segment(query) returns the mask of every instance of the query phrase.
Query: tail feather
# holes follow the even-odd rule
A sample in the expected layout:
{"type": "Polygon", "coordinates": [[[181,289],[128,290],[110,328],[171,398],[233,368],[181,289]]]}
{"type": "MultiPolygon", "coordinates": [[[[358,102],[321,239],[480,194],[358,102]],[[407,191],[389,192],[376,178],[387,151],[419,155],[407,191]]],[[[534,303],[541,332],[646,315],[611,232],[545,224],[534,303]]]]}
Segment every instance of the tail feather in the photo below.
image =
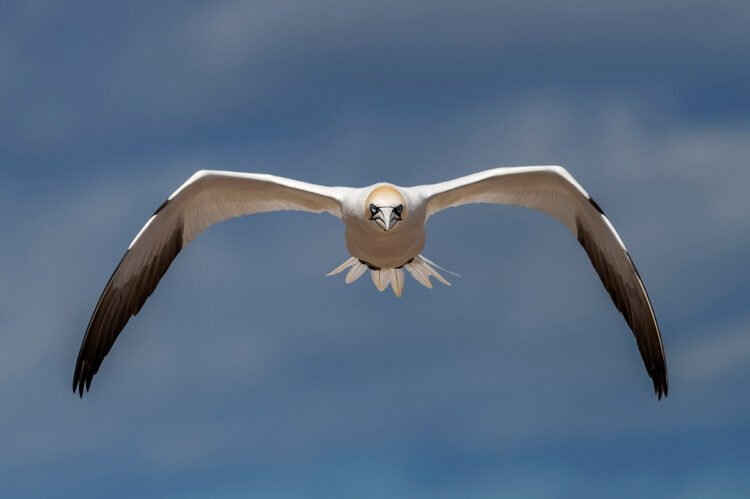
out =
{"type": "Polygon", "coordinates": [[[372,270],[371,275],[373,282],[377,289],[381,292],[385,290],[388,285],[390,281],[384,274],[386,270],[372,270]]]}
{"type": "MultiPolygon", "coordinates": [[[[433,287],[430,277],[433,277],[445,285],[451,285],[435,268],[459,277],[459,275],[443,268],[421,255],[417,256],[403,266],[417,282],[429,288],[433,287]]],[[[401,267],[395,268],[371,269],[371,278],[377,289],[382,292],[390,285],[395,295],[401,298],[405,282],[405,274],[401,267]]],[[[345,278],[347,284],[355,281],[367,271],[368,265],[353,257],[347,260],[341,265],[329,273],[328,276],[340,273],[349,268],[345,278]]]]}
{"type": "Polygon", "coordinates": [[[326,273],[326,277],[331,276],[337,274],[341,272],[347,268],[356,264],[360,262],[356,259],[357,258],[352,257],[348,259],[344,262],[344,263],[327,274],[326,273]]]}
{"type": "Polygon", "coordinates": [[[403,290],[405,277],[404,273],[402,269],[392,269],[390,275],[390,279],[391,287],[394,292],[398,297],[402,297],[403,290]]]}
{"type": "Polygon", "coordinates": [[[448,273],[457,277],[461,277],[460,275],[456,273],[442,267],[438,265],[434,262],[427,258],[422,255],[419,255],[419,259],[420,258],[430,265],[438,269],[448,273]]]}
{"type": "Polygon", "coordinates": [[[431,281],[430,283],[429,275],[425,275],[421,269],[421,266],[410,263],[404,266],[407,270],[412,276],[418,282],[424,286],[431,289],[433,287],[431,281]]]}
{"type": "Polygon", "coordinates": [[[420,256],[414,259],[414,263],[418,266],[420,266],[427,271],[429,275],[434,276],[438,280],[448,286],[452,285],[436,270],[429,264],[427,260],[420,256]],[[416,259],[419,258],[419,261],[416,259]]]}
{"type": "MultiPolygon", "coordinates": [[[[381,280],[385,280],[385,289],[389,285],[394,286],[395,276],[395,269],[381,269],[381,280]]],[[[394,290],[395,293],[395,287],[394,290]]]]}
{"type": "Polygon", "coordinates": [[[367,270],[367,266],[358,262],[349,270],[344,281],[348,284],[357,280],[367,270]]]}

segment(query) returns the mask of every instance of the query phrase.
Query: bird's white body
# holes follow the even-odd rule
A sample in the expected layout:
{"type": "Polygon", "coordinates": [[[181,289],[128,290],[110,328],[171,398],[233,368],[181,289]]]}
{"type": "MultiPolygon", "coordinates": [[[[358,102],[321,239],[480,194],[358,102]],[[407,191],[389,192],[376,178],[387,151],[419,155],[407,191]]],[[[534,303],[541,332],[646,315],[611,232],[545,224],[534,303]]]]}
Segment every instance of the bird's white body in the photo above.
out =
{"type": "Polygon", "coordinates": [[[386,183],[380,183],[364,188],[350,191],[342,204],[342,220],[346,226],[345,234],[346,248],[353,257],[327,275],[332,275],[349,268],[346,283],[352,283],[369,269],[373,283],[382,292],[389,284],[397,296],[401,297],[404,284],[404,268],[422,284],[431,288],[429,277],[433,276],[447,283],[428,262],[420,254],[425,245],[426,235],[424,224],[426,216],[424,199],[412,189],[402,188],[386,183]],[[362,215],[363,207],[367,205],[367,199],[373,191],[384,189],[397,191],[408,208],[408,216],[388,230],[384,230],[378,225],[362,215]]]}
{"type": "Polygon", "coordinates": [[[102,360],[131,316],[138,312],[178,253],[210,225],[233,217],[277,210],[299,210],[330,213],[344,221],[346,248],[352,257],[328,275],[348,270],[345,282],[353,282],[369,270],[374,284],[382,292],[389,284],[398,297],[403,293],[405,270],[424,286],[431,287],[430,277],[449,284],[437,271],[435,264],[421,255],[426,243],[425,221],[433,214],[449,207],[472,203],[490,203],[523,206],[546,213],[564,224],[579,240],[616,305],[635,334],[641,354],[659,397],[667,392],[667,372],[659,329],[644,287],[620,238],[599,207],[565,169],[556,166],[498,168],[436,184],[405,187],[382,183],[363,188],[327,187],[270,175],[214,171],[198,171],[163,203],[137,235],[106,286],[90,320],[79,355],[74,376],[74,391],[87,389],[102,360]]]}
{"type": "Polygon", "coordinates": [[[424,199],[412,189],[396,187],[391,184],[380,183],[366,188],[353,190],[346,198],[342,206],[342,220],[346,228],[345,232],[346,248],[354,258],[368,262],[380,268],[394,268],[402,266],[410,259],[418,255],[424,249],[426,238],[424,223],[426,219],[424,199]],[[386,231],[362,216],[363,207],[370,192],[381,186],[387,186],[399,191],[402,195],[409,212],[403,221],[386,231]]]}

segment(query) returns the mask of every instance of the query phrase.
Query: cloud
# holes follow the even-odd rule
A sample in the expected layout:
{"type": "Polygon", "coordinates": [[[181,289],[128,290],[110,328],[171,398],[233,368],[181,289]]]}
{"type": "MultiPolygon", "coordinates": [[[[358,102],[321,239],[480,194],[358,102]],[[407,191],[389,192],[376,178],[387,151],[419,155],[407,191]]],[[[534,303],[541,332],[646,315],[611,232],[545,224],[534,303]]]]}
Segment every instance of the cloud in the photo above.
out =
{"type": "MultiPolygon", "coordinates": [[[[467,490],[456,476],[470,463],[480,490],[516,489],[537,473],[553,484],[589,481],[593,490],[608,490],[631,477],[673,492],[681,486],[718,483],[699,458],[685,464],[697,479],[665,483],[662,463],[693,453],[734,467],[747,462],[728,439],[743,429],[750,407],[741,385],[747,375],[746,328],[747,186],[750,132],[744,118],[747,37],[741,29],[745,4],[698,5],[605,4],[441,5],[383,3],[362,5],[221,2],[151,9],[72,6],[64,18],[52,5],[12,9],[0,31],[0,65],[12,67],[1,84],[0,205],[6,235],[0,244],[0,380],[3,472],[0,483],[44,496],[46,484],[29,481],[30,472],[44,473],[59,490],[137,495],[155,484],[179,484],[188,491],[214,490],[216,482],[283,493],[275,484],[288,482],[293,492],[329,475],[363,483],[369,471],[395,487],[420,491],[443,476],[446,492],[467,490]],[[203,168],[266,172],[323,184],[366,185],[385,179],[403,185],[440,181],[493,166],[563,163],[604,208],[625,241],[651,294],[663,331],[672,384],[668,400],[656,402],[632,338],[574,237],[550,217],[518,208],[478,206],[447,210],[429,221],[426,256],[463,275],[452,286],[426,290],[408,281],[403,300],[375,292],[365,279],[349,286],[323,275],[346,258],[341,222],[331,217],[289,212],[250,217],[213,226],[180,255],[154,295],[122,334],[83,402],[70,394],[71,368],[91,309],[126,246],[162,200],[196,170],[203,168]],[[711,448],[704,435],[725,439],[711,448]]],[[[722,483],[737,484],[738,472],[722,483]]]]}
{"type": "Polygon", "coordinates": [[[724,2],[705,13],[698,2],[678,16],[667,5],[582,3],[574,6],[545,1],[513,6],[483,2],[437,6],[426,2],[362,4],[316,3],[315,7],[289,2],[262,4],[229,1],[175,9],[166,4],[143,11],[136,9],[105,9],[94,4],[71,7],[66,23],[55,22],[62,13],[52,4],[9,12],[4,57],[12,66],[0,97],[8,111],[0,121],[6,131],[0,139],[7,153],[24,155],[53,154],[69,148],[89,152],[95,144],[155,144],[196,134],[237,133],[256,119],[265,124],[253,133],[268,133],[268,123],[295,122],[302,115],[320,121],[352,106],[409,116],[422,106],[463,106],[468,99],[502,98],[507,105],[528,92],[561,88],[581,99],[618,94],[637,96],[668,115],[705,113],[715,109],[737,118],[748,105],[741,88],[750,76],[743,63],[748,43],[741,20],[747,7],[739,2],[724,2]],[[82,135],[90,138],[88,142],[74,140],[82,135]],[[718,92],[726,102],[719,107],[718,92]]]}
{"type": "MultiPolygon", "coordinates": [[[[94,398],[113,391],[141,399],[150,412],[171,414],[195,403],[195,392],[216,408],[238,395],[263,402],[267,409],[238,404],[239,420],[225,414],[225,423],[206,434],[205,443],[185,441],[193,428],[219,415],[213,410],[194,414],[179,428],[158,429],[163,438],[138,443],[148,460],[163,467],[178,455],[187,462],[202,462],[218,448],[249,446],[268,452],[313,452],[323,439],[378,438],[406,432],[418,421],[433,420],[421,434],[441,435],[470,449],[591,434],[633,433],[667,424],[669,409],[651,421],[636,417],[648,400],[648,383],[629,332],[607,297],[574,238],[552,219],[519,209],[472,207],[447,211],[431,220],[427,254],[464,275],[452,288],[425,291],[408,282],[406,296],[393,311],[403,326],[390,332],[391,318],[372,313],[389,300],[366,285],[348,285],[321,276],[345,257],[340,224],[336,219],[289,213],[232,221],[212,228],[184,252],[141,314],[131,323],[94,383],[94,398]],[[607,403],[581,419],[578,408],[593,398],[607,403]],[[283,314],[285,303],[295,303],[295,317],[283,314]],[[466,421],[465,429],[452,429],[454,420],[466,421]],[[186,385],[196,390],[187,396],[179,388],[186,385]],[[531,368],[529,379],[518,376],[531,368]],[[483,234],[483,226],[498,228],[483,234]]],[[[569,105],[521,103],[507,115],[491,107],[456,117],[449,126],[426,127],[423,134],[403,138],[400,130],[384,131],[379,121],[365,121],[349,131],[351,138],[379,132],[380,140],[404,151],[419,168],[404,173],[408,179],[441,180],[453,175],[457,158],[467,158],[459,167],[467,171],[492,166],[493,151],[510,150],[512,157],[534,156],[536,142],[548,145],[537,157],[559,157],[600,201],[604,199],[627,244],[648,264],[644,277],[657,300],[659,317],[672,314],[667,283],[679,278],[699,258],[720,258],[722,248],[704,248],[688,224],[674,228],[648,213],[663,202],[663,188],[677,184],[686,195],[669,194],[692,219],[715,224],[714,214],[689,200],[701,188],[720,203],[727,187],[698,172],[702,160],[684,161],[696,141],[705,154],[742,156],[744,132],[717,134],[714,129],[658,132],[648,136],[638,132],[640,116],[630,108],[598,106],[588,112],[594,123],[587,126],[569,105]],[[626,150],[659,152],[660,165],[671,172],[668,176],[634,165],[631,173],[621,158],[626,150]],[[441,150],[426,145],[439,135],[456,137],[441,150]],[[666,255],[686,246],[690,250],[665,264],[666,255]],[[641,200],[635,205],[623,193],[638,192],[641,200]],[[572,145],[590,141],[585,152],[572,145]],[[610,163],[597,161],[610,155],[617,159],[610,163]]],[[[80,304],[93,304],[106,276],[127,243],[156,205],[189,175],[188,166],[206,164],[204,153],[152,159],[150,167],[124,175],[85,179],[72,190],[53,192],[51,203],[63,206],[51,220],[44,205],[30,209],[17,251],[28,259],[11,274],[18,287],[30,290],[11,301],[9,332],[4,338],[6,375],[24,379],[33,368],[64,379],[44,390],[67,389],[69,367],[61,358],[71,360],[86,318],[80,304]],[[62,316],[67,332],[50,343],[47,336],[58,329],[62,316]],[[42,241],[56,240],[57,251],[50,255],[42,241]],[[36,307],[47,313],[29,318],[24,312],[36,307]]],[[[677,355],[671,378],[677,387],[695,379],[684,368],[704,350],[700,330],[689,334],[698,344],[679,354],[683,342],[665,327],[669,357],[677,355]]],[[[330,143],[318,149],[316,163],[354,164],[359,151],[330,143]]],[[[212,163],[228,169],[243,169],[249,154],[242,148],[212,163]]],[[[104,413],[129,412],[122,399],[104,413]]],[[[292,172],[298,153],[278,165],[292,172]]],[[[340,136],[340,127],[319,131],[322,137],[340,136]]],[[[374,173],[360,170],[348,175],[365,180],[374,173]]],[[[728,234],[736,244],[746,244],[739,234],[728,234]]],[[[715,420],[734,416],[717,411],[715,420]]],[[[317,181],[310,172],[302,172],[306,180],[317,181]]],[[[689,428],[699,423],[682,418],[689,428]]],[[[730,344],[713,351],[732,351],[730,344]]],[[[736,167],[730,156],[726,168],[736,167]]]]}

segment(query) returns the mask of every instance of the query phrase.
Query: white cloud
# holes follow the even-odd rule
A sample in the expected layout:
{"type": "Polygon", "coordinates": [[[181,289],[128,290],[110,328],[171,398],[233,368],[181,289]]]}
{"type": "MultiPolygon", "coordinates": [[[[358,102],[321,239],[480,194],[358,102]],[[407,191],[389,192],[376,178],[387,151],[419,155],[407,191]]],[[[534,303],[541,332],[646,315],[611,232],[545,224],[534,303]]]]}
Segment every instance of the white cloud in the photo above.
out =
{"type": "MultiPolygon", "coordinates": [[[[698,431],[736,423],[750,411],[749,401],[734,389],[747,370],[747,320],[736,306],[713,310],[711,304],[733,290],[722,282],[743,272],[750,237],[746,227],[750,128],[743,122],[684,122],[667,102],[665,117],[652,108],[654,94],[622,85],[591,92],[535,83],[525,90],[463,87],[448,78],[442,99],[428,94],[475,45],[510,43],[536,16],[533,7],[520,6],[506,17],[518,30],[497,30],[491,15],[458,29],[471,14],[448,7],[405,6],[402,21],[390,19],[391,6],[372,5],[367,12],[345,9],[309,19],[285,3],[253,8],[225,3],[176,14],[165,34],[159,16],[112,42],[105,67],[84,81],[93,94],[91,106],[67,100],[18,105],[18,126],[3,138],[15,147],[17,134],[32,137],[26,145],[47,141],[60,130],[42,125],[69,110],[72,116],[63,130],[75,152],[89,141],[106,152],[92,153],[81,173],[63,171],[44,159],[37,176],[0,173],[0,205],[14,208],[3,243],[0,354],[0,394],[9,402],[0,416],[0,426],[15,430],[4,439],[0,459],[8,467],[93,460],[107,454],[128,455],[162,471],[213,461],[216,454],[317,460],[336,445],[415,446],[427,441],[472,453],[534,444],[698,431]],[[281,214],[235,221],[211,229],[182,254],[158,291],[118,341],[83,403],[69,394],[70,372],[89,312],[125,247],[161,200],[198,168],[264,171],[326,184],[367,184],[383,179],[405,184],[437,181],[497,165],[563,163],[604,207],[630,249],[657,307],[672,372],[672,396],[657,404],[633,341],[574,238],[553,220],[518,209],[476,207],[448,211],[430,220],[427,256],[463,275],[452,287],[425,291],[409,281],[403,300],[376,293],[366,281],[349,286],[322,276],[346,257],[338,221],[300,214],[281,214]],[[399,55],[422,14],[454,36],[435,48],[440,29],[399,55]],[[290,109],[278,133],[262,134],[269,122],[255,117],[255,101],[290,109]],[[323,88],[333,94],[369,82],[359,98],[323,100],[322,109],[295,105],[316,101],[323,88]],[[106,122],[130,137],[141,135],[153,148],[112,133],[109,143],[85,132],[106,122]],[[370,55],[340,87],[337,71],[362,54],[370,55]],[[402,92],[400,66],[420,84],[402,92]],[[206,121],[217,124],[208,138],[201,132],[206,121]],[[331,50],[333,59],[307,58],[331,50]]],[[[555,29],[570,33],[570,48],[612,39],[587,13],[578,20],[595,32],[579,32],[557,19],[555,29]]],[[[700,22],[669,26],[685,54],[685,32],[706,27],[700,22]]],[[[622,5],[625,26],[640,25],[646,11],[622,5]]],[[[730,28],[700,47],[704,55],[725,46],[730,28]]],[[[0,56],[1,60],[34,68],[33,57],[0,56]]],[[[483,64],[506,49],[475,54],[474,64],[483,64]]],[[[526,30],[518,43],[533,46],[537,33],[526,30]]],[[[61,150],[59,159],[70,165],[80,157],[61,150]]],[[[655,40],[639,38],[631,43],[647,46],[655,40]]],[[[650,33],[658,41],[672,35],[650,33]]]]}

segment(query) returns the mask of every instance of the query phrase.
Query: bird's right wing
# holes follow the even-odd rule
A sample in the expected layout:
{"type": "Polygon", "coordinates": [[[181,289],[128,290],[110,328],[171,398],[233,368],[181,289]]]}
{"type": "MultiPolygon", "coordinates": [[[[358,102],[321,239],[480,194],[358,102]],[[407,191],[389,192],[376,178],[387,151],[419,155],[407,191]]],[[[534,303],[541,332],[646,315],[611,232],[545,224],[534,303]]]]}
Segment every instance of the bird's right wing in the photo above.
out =
{"type": "Polygon", "coordinates": [[[578,238],[610,296],[632,330],[646,368],[659,398],[668,393],[668,376],[660,332],[649,298],[630,256],[616,231],[597,204],[564,168],[556,166],[498,168],[436,184],[419,186],[413,188],[425,202],[427,217],[445,208],[473,203],[492,203],[522,206],[548,214],[564,224],[578,238]]]}
{"type": "Polygon", "coordinates": [[[242,215],[281,210],[300,210],[314,212],[327,212],[340,218],[342,201],[349,189],[340,187],[326,187],[269,175],[214,171],[198,171],[160,206],[134,239],[105,287],[88,324],[74,371],[73,390],[82,395],[84,387],[88,390],[93,377],[130,317],[137,314],[179,252],[212,224],[242,215]]]}

